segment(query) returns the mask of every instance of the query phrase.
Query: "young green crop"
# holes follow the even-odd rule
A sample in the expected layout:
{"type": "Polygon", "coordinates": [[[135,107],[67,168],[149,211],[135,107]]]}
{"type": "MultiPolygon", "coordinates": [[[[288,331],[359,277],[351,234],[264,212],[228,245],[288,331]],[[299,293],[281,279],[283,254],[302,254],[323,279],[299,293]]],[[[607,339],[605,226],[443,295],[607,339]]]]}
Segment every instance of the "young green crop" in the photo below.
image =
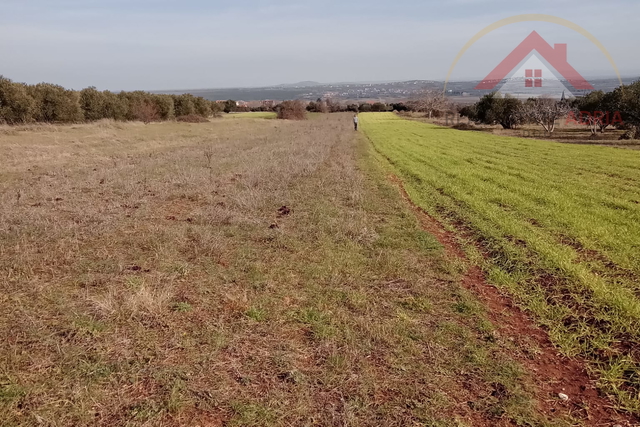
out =
{"type": "Polygon", "coordinates": [[[485,257],[476,256],[484,266],[492,282],[509,290],[548,330],[551,338],[566,355],[586,357],[599,376],[602,389],[617,397],[619,403],[633,412],[640,413],[640,171],[640,152],[603,147],[559,144],[554,142],[496,136],[477,132],[465,132],[402,119],[390,113],[362,115],[362,128],[376,149],[385,157],[402,180],[414,202],[445,223],[461,225],[469,228],[485,257]]]}

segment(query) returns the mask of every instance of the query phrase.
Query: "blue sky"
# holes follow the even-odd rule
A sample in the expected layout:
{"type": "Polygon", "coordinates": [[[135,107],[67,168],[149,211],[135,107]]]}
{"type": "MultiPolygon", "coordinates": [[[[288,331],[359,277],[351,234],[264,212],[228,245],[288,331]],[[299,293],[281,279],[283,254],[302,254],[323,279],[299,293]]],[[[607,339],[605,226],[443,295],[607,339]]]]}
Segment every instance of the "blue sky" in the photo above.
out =
{"type": "MultiPolygon", "coordinates": [[[[401,80],[408,79],[443,79],[459,49],[477,32],[499,19],[526,13],[545,13],[568,19],[585,28],[600,40],[614,57],[623,76],[640,76],[640,58],[638,54],[640,2],[636,0],[585,1],[567,0],[538,0],[527,2],[508,0],[449,0],[445,2],[420,0],[326,0],[322,1],[190,0],[175,1],[159,0],[0,0],[0,73],[14,80],[32,83],[47,81],[78,89],[91,85],[110,90],[207,88],[214,87],[260,86],[309,80],[324,82],[401,80]]],[[[490,34],[469,50],[454,72],[453,79],[482,78],[534,29],[550,43],[569,43],[569,62],[586,77],[612,76],[614,72],[602,53],[582,36],[557,25],[542,23],[524,23],[509,26],[490,34]]]]}

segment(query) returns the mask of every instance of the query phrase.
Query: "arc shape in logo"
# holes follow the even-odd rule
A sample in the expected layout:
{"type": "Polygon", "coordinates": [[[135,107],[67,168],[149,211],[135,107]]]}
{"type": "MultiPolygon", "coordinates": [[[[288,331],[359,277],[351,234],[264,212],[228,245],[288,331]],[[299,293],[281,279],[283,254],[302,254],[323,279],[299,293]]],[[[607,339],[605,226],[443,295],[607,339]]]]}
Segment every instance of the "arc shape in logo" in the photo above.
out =
{"type": "Polygon", "coordinates": [[[469,48],[482,38],[492,32],[502,27],[516,23],[537,21],[538,22],[546,22],[560,25],[577,32],[592,42],[605,56],[609,61],[617,75],[620,85],[623,85],[621,76],[617,66],[613,58],[601,42],[584,28],[568,20],[551,15],[541,14],[524,14],[514,16],[500,20],[486,27],[469,40],[457,55],[448,72],[444,85],[444,92],[446,92],[447,86],[456,65],[469,48]]]}

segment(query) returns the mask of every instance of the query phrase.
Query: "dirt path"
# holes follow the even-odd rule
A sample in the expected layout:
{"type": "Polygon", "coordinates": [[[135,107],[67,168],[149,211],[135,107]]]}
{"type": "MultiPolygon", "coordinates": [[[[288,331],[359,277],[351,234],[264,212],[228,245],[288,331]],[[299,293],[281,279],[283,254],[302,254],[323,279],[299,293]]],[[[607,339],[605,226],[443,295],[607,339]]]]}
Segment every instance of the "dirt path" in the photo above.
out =
{"type": "MultiPolygon", "coordinates": [[[[538,350],[535,356],[514,355],[516,360],[528,371],[536,387],[540,411],[552,417],[556,414],[569,414],[578,419],[586,426],[640,426],[640,420],[632,416],[617,412],[609,400],[601,396],[595,386],[595,382],[588,374],[582,361],[562,356],[551,342],[546,332],[537,326],[526,313],[516,306],[510,298],[488,283],[481,268],[477,266],[471,266],[461,281],[465,287],[473,292],[487,308],[488,316],[501,336],[524,346],[531,346],[531,341],[538,350]],[[559,398],[559,393],[570,397],[566,402],[559,398]]],[[[448,256],[466,259],[465,253],[457,241],[455,234],[446,230],[443,225],[418,206],[413,203],[405,189],[401,180],[394,174],[388,178],[397,185],[404,199],[411,207],[424,230],[434,235],[443,246],[448,256]]]]}

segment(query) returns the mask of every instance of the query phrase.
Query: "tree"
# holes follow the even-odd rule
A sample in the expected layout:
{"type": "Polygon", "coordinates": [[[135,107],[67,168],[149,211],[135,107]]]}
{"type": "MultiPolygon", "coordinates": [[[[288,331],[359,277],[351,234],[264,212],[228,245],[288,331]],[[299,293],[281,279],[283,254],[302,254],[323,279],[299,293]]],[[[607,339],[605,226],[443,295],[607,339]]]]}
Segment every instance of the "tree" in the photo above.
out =
{"type": "Polygon", "coordinates": [[[307,111],[305,105],[299,100],[295,100],[291,101],[285,101],[277,106],[277,119],[294,120],[302,120],[306,119],[307,111]]]}
{"type": "Polygon", "coordinates": [[[631,137],[636,138],[640,138],[640,81],[637,81],[629,85],[624,85],[614,90],[611,96],[611,106],[612,110],[619,113],[623,121],[626,128],[630,130],[631,137]]]}
{"type": "Polygon", "coordinates": [[[221,117],[223,110],[223,106],[219,103],[215,101],[210,101],[210,108],[213,117],[221,117]]]}
{"type": "Polygon", "coordinates": [[[89,87],[80,91],[68,90],[61,86],[45,83],[30,85],[15,82],[0,76],[0,122],[11,124],[23,123],[33,121],[55,123],[68,123],[99,120],[105,118],[116,120],[141,120],[146,123],[157,120],[171,120],[178,115],[183,116],[199,115],[204,118],[219,114],[222,105],[190,94],[178,95],[153,94],[141,91],[113,93],[108,91],[100,92],[94,87],[89,87]]]}
{"type": "Polygon", "coordinates": [[[84,118],[87,121],[96,121],[105,118],[105,95],[94,87],[89,87],[80,91],[80,106],[83,112],[84,118]]]}
{"type": "Polygon", "coordinates": [[[311,112],[320,113],[329,113],[330,111],[327,102],[319,98],[316,102],[310,102],[307,107],[307,111],[311,112]]]}
{"type": "Polygon", "coordinates": [[[326,98],[325,101],[326,108],[329,113],[339,112],[343,109],[342,108],[339,102],[337,101],[332,100],[331,98],[326,98]]]}
{"type": "Polygon", "coordinates": [[[45,83],[41,83],[34,86],[28,86],[27,91],[33,98],[35,102],[34,118],[36,121],[53,123],[76,122],[84,120],[84,116],[80,104],[80,95],[78,92],[66,89],[61,86],[45,83]]]}
{"type": "Polygon", "coordinates": [[[229,113],[237,111],[237,102],[233,100],[229,100],[225,101],[223,110],[225,113],[229,113]]]}
{"type": "Polygon", "coordinates": [[[525,115],[529,120],[542,126],[545,131],[549,133],[554,132],[556,125],[556,121],[561,118],[566,116],[571,110],[570,105],[565,101],[557,101],[548,97],[541,97],[539,98],[529,99],[524,105],[523,110],[525,115]]]}
{"type": "Polygon", "coordinates": [[[371,105],[371,111],[376,112],[383,112],[387,111],[387,107],[386,104],[379,102],[377,102],[371,105]]]}
{"type": "Polygon", "coordinates": [[[205,118],[211,117],[211,110],[210,103],[202,97],[194,97],[193,102],[194,106],[195,114],[199,115],[205,118]]]}
{"type": "Polygon", "coordinates": [[[117,96],[119,103],[124,106],[125,116],[124,120],[130,121],[139,120],[136,115],[135,108],[137,105],[145,100],[144,92],[129,92],[121,91],[117,96]]]}
{"type": "Polygon", "coordinates": [[[575,99],[571,104],[575,111],[572,113],[579,118],[578,122],[587,125],[594,136],[598,130],[603,134],[605,129],[614,122],[615,111],[615,93],[606,93],[602,91],[594,91],[583,97],[575,99]]]}
{"type": "Polygon", "coordinates": [[[153,102],[157,111],[159,120],[171,120],[175,118],[175,107],[173,98],[169,95],[153,95],[153,102]]]}
{"type": "Polygon", "coordinates": [[[10,124],[26,123],[32,121],[35,107],[35,102],[28,92],[25,84],[15,83],[10,80],[0,76],[0,121],[10,124]]]}
{"type": "Polygon", "coordinates": [[[419,95],[412,103],[414,111],[423,112],[431,119],[434,115],[438,115],[447,109],[449,105],[448,101],[442,92],[434,90],[424,90],[419,95]]]}
{"type": "Polygon", "coordinates": [[[133,116],[136,119],[146,124],[159,120],[160,116],[158,112],[158,108],[152,100],[141,100],[136,102],[132,107],[131,112],[133,116]]]}
{"type": "Polygon", "coordinates": [[[525,119],[522,108],[522,102],[508,95],[504,97],[496,92],[482,96],[481,100],[472,107],[465,107],[461,110],[460,114],[476,122],[491,125],[499,124],[505,129],[513,129],[522,124],[525,119]]]}
{"type": "Polygon", "coordinates": [[[467,117],[470,121],[479,122],[478,118],[477,109],[477,104],[467,105],[459,109],[459,115],[463,117],[467,117]]]}
{"type": "Polygon", "coordinates": [[[401,102],[399,103],[394,103],[390,104],[392,111],[399,111],[397,112],[405,111],[409,111],[410,109],[407,105],[401,102]]]}
{"type": "Polygon", "coordinates": [[[103,91],[104,101],[104,113],[103,117],[108,118],[119,121],[127,120],[128,107],[128,101],[118,94],[113,93],[109,91],[103,91]]]}
{"type": "Polygon", "coordinates": [[[372,111],[372,107],[371,104],[365,103],[363,103],[358,106],[359,112],[370,112],[372,111]]]}

